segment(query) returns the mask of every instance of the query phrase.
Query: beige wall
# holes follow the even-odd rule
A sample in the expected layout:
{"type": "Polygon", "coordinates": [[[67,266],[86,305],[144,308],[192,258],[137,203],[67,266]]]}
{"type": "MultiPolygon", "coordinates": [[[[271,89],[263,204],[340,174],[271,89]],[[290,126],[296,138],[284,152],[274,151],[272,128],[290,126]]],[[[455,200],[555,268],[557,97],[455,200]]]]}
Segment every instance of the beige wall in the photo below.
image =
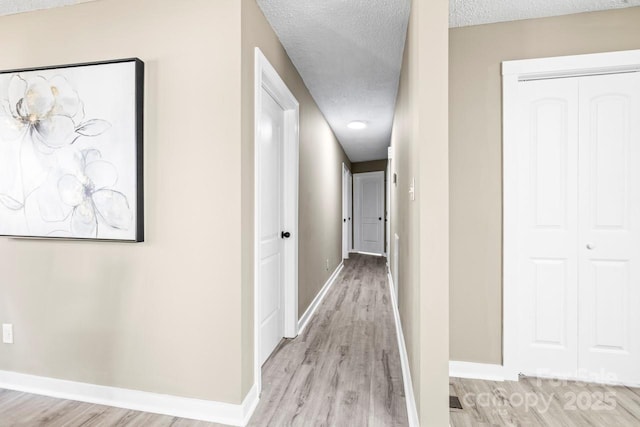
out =
{"type": "Polygon", "coordinates": [[[356,173],[362,173],[378,171],[386,171],[387,165],[387,160],[385,159],[383,160],[376,160],[364,162],[358,162],[352,163],[351,172],[355,174],[356,173]]]}
{"type": "Polygon", "coordinates": [[[451,273],[451,360],[500,364],[502,361],[502,214],[501,157],[502,153],[501,90],[500,63],[509,60],[635,49],[640,49],[640,7],[617,10],[452,29],[450,33],[450,127],[451,239],[450,265],[451,273]]]}
{"type": "MultiPolygon", "coordinates": [[[[421,425],[426,426],[443,426],[449,423],[448,400],[449,391],[448,378],[449,344],[448,339],[449,299],[448,274],[448,143],[447,120],[448,42],[448,0],[425,2],[413,0],[392,136],[394,151],[391,171],[397,173],[397,184],[392,186],[391,194],[392,214],[392,235],[397,233],[400,239],[399,260],[399,305],[421,425]],[[412,177],[416,183],[416,201],[410,201],[408,191],[412,177]]],[[[391,265],[396,254],[392,254],[391,265]]]]}
{"type": "Polygon", "coordinates": [[[236,0],[136,0],[103,0],[73,6],[0,18],[0,69],[83,62],[138,56],[146,63],[145,138],[146,243],[133,244],[0,239],[0,321],[14,323],[15,345],[0,345],[0,369],[50,377],[239,404],[244,396],[241,386],[241,276],[241,208],[240,5],[236,0]]]}
{"type": "Polygon", "coordinates": [[[277,71],[300,104],[299,213],[299,317],[303,314],[331,274],[342,260],[341,238],[342,163],[350,167],[350,163],[343,150],[269,24],[254,0],[242,0],[242,184],[243,192],[242,209],[243,237],[242,241],[243,267],[242,293],[243,319],[243,390],[247,392],[253,382],[253,269],[254,152],[253,147],[254,99],[254,48],[258,46],[277,71]],[[325,267],[329,259],[329,270],[325,267]]]}

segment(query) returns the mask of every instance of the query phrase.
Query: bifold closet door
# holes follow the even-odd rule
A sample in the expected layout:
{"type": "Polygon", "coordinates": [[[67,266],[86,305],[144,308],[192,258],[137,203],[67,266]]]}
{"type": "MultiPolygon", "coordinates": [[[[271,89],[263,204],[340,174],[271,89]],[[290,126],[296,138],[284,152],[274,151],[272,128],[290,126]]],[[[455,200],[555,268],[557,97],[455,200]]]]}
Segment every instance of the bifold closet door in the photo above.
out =
{"type": "Polygon", "coordinates": [[[579,302],[579,344],[578,362],[581,375],[608,382],[640,383],[640,73],[580,77],[579,138],[580,143],[579,174],[579,302]]]}
{"type": "Polygon", "coordinates": [[[522,372],[529,375],[570,376],[576,372],[577,366],[578,327],[577,323],[578,261],[577,243],[578,239],[578,199],[578,147],[579,79],[551,79],[523,82],[519,82],[519,137],[517,142],[518,158],[518,258],[517,279],[519,295],[519,339],[518,358],[522,372]]]}

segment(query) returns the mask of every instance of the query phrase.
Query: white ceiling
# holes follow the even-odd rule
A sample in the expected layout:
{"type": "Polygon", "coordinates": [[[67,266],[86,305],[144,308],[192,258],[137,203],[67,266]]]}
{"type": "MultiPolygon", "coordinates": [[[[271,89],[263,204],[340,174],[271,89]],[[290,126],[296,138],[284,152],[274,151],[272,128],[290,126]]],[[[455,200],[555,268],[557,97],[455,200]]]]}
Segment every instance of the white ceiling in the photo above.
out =
{"type": "MultiPolygon", "coordinates": [[[[410,6],[410,0],[257,0],[340,142],[349,158],[354,162],[387,158],[386,148],[389,144],[410,6]],[[353,130],[346,127],[353,120],[365,121],[369,126],[363,130],[353,130]]],[[[450,0],[450,27],[456,27],[636,6],[640,6],[640,0],[450,0]]],[[[0,15],[64,6],[94,0],[0,0],[0,15]]]]}
{"type": "Polygon", "coordinates": [[[450,27],[459,27],[482,24],[563,15],[602,10],[639,6],[640,0],[450,0],[450,27]]]}
{"type": "Polygon", "coordinates": [[[257,0],[322,112],[331,126],[350,160],[355,162],[386,158],[389,145],[410,5],[410,0],[257,0]],[[347,124],[355,119],[367,122],[367,128],[363,130],[354,130],[347,128],[347,124]]]}
{"type": "Polygon", "coordinates": [[[51,8],[70,5],[89,1],[93,0],[0,0],[0,15],[7,15],[30,11],[34,10],[51,8]]]}

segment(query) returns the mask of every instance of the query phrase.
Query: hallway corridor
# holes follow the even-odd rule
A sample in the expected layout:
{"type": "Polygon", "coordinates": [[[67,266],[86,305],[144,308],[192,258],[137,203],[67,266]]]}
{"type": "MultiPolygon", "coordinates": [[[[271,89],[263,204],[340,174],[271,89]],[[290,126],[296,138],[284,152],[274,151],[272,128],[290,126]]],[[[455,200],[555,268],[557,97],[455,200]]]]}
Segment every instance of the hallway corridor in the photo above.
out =
{"type": "Polygon", "coordinates": [[[387,280],[385,258],[353,254],[345,262],[345,266],[304,331],[296,339],[283,341],[263,367],[263,390],[260,403],[250,422],[249,426],[404,426],[408,425],[402,374],[393,314],[387,280]]]}

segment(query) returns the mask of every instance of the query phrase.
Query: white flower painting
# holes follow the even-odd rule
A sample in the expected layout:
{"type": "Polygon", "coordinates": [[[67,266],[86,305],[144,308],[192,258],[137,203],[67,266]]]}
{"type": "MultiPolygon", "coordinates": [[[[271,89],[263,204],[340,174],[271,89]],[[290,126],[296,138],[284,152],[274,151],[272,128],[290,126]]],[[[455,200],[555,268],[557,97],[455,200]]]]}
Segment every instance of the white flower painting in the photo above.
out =
{"type": "Polygon", "coordinates": [[[143,65],[140,60],[132,59],[99,63],[0,72],[0,235],[19,237],[57,238],[143,241],[141,108],[143,65]]]}

